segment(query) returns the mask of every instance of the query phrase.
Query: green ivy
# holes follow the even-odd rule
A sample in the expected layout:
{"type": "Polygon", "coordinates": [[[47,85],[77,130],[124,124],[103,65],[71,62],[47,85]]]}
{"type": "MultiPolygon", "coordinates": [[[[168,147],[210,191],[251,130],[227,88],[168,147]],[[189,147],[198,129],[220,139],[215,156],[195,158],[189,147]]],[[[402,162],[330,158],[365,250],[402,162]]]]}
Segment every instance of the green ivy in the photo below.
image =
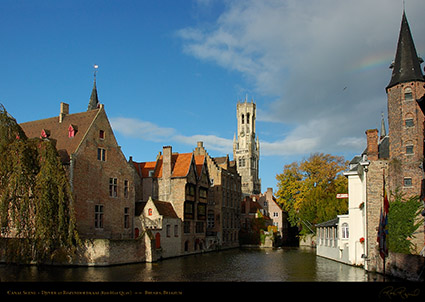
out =
{"type": "Polygon", "coordinates": [[[413,238],[414,234],[423,223],[423,218],[421,218],[420,213],[423,208],[423,205],[418,195],[410,198],[405,198],[402,193],[397,190],[393,196],[393,200],[390,204],[388,216],[388,249],[393,252],[408,254],[411,253],[414,246],[410,239],[413,238]]]}
{"type": "Polygon", "coordinates": [[[72,196],[69,183],[53,141],[38,139],[28,139],[16,120],[8,114],[5,108],[0,103],[0,215],[1,237],[8,238],[6,254],[7,261],[23,263],[30,262],[44,263],[63,259],[73,255],[80,242],[76,229],[75,220],[72,204],[72,196]]]}

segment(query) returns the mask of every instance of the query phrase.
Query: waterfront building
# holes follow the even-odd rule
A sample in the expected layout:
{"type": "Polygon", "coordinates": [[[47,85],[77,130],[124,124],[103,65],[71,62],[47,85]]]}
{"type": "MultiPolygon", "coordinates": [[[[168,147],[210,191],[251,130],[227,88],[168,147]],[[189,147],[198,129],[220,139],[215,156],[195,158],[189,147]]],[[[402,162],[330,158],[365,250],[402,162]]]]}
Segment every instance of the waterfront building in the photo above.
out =
{"type": "MultiPolygon", "coordinates": [[[[389,155],[389,190],[394,192],[396,189],[400,189],[407,197],[419,195],[424,199],[424,165],[423,161],[424,157],[424,114],[416,100],[424,99],[425,91],[425,79],[420,66],[423,61],[417,54],[415,46],[405,12],[403,12],[397,47],[394,61],[391,65],[392,71],[390,82],[386,88],[388,103],[388,119],[390,144],[389,155]]],[[[417,254],[424,246],[424,227],[420,227],[421,232],[412,239],[412,243],[415,245],[417,254]]]]}
{"type": "Polygon", "coordinates": [[[208,167],[211,185],[208,199],[207,222],[207,245],[209,249],[220,248],[230,248],[239,246],[239,236],[241,216],[241,203],[242,199],[241,184],[241,177],[238,173],[234,161],[230,161],[228,155],[214,158],[209,155],[202,142],[198,142],[194,152],[195,156],[205,156],[208,167]]]}
{"type": "MultiPolygon", "coordinates": [[[[346,250],[348,255],[331,256],[336,260],[341,259],[350,264],[363,265],[367,271],[383,271],[382,259],[379,254],[379,246],[377,240],[377,234],[384,197],[399,189],[406,197],[413,196],[420,196],[424,199],[424,112],[420,109],[425,96],[424,77],[419,66],[423,61],[417,54],[406,16],[403,12],[395,58],[391,65],[392,73],[390,82],[386,88],[388,105],[388,121],[389,131],[386,133],[384,117],[382,118],[380,137],[377,129],[366,130],[367,142],[367,148],[360,156],[356,156],[350,163],[350,170],[344,173],[348,177],[349,197],[349,211],[346,228],[342,227],[341,221],[335,220],[336,234],[340,236],[339,228],[347,237],[347,249],[340,249],[343,254],[346,250]]],[[[320,255],[324,256],[332,254],[320,245],[328,238],[330,222],[326,222],[318,225],[319,242],[317,252],[320,255]]],[[[421,226],[411,240],[414,247],[413,253],[419,253],[424,247],[424,226],[421,226]]]]}
{"type": "Polygon", "coordinates": [[[246,196],[254,194],[261,194],[261,181],[259,177],[259,169],[260,147],[258,136],[256,136],[256,105],[253,101],[249,102],[245,99],[242,103],[238,101],[237,106],[237,138],[235,133],[233,144],[233,157],[236,163],[237,170],[242,178],[242,193],[246,196]]]}
{"type": "Polygon", "coordinates": [[[180,256],[181,254],[181,235],[182,221],[177,215],[171,203],[170,202],[156,201],[154,202],[150,196],[147,202],[136,202],[135,236],[136,240],[140,236],[144,236],[146,247],[146,262],[153,262],[159,259],[180,256]]]}
{"type": "Polygon", "coordinates": [[[204,155],[194,155],[193,152],[189,153],[172,153],[172,146],[164,146],[162,152],[157,157],[156,162],[132,162],[141,180],[140,185],[136,190],[136,195],[141,198],[140,201],[147,201],[150,197],[154,200],[159,200],[170,203],[177,215],[182,221],[182,227],[180,231],[181,245],[181,250],[183,254],[203,252],[206,248],[206,232],[207,210],[210,181],[207,163],[204,155]]]}
{"type": "Polygon", "coordinates": [[[278,204],[273,192],[273,188],[267,188],[267,191],[257,196],[259,204],[263,206],[263,210],[268,217],[272,220],[272,224],[276,227],[277,233],[278,242],[274,243],[277,245],[292,245],[294,242],[296,230],[289,225],[288,218],[288,213],[284,211],[280,205],[278,204]]]}
{"type": "Polygon", "coordinates": [[[95,79],[89,103],[88,110],[84,112],[70,114],[69,105],[61,102],[59,116],[19,124],[29,138],[38,137],[54,140],[63,165],[66,171],[71,186],[77,229],[81,238],[90,238],[121,239],[134,237],[133,230],[135,207],[135,184],[138,180],[132,166],[128,163],[117,142],[107,116],[104,105],[99,103],[95,79]]]}

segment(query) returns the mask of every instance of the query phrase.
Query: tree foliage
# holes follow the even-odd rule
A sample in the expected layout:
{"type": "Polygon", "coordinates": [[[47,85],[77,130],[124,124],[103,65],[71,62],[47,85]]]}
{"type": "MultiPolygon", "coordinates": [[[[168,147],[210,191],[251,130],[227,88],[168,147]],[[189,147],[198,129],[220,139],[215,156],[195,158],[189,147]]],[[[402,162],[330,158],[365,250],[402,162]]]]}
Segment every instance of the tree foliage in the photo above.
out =
{"type": "Polygon", "coordinates": [[[420,213],[423,208],[419,196],[414,196],[406,199],[400,191],[396,191],[393,195],[390,204],[388,215],[388,249],[393,252],[408,254],[411,252],[414,246],[410,239],[413,239],[414,234],[423,223],[423,218],[421,218],[420,213]]]}
{"type": "Polygon", "coordinates": [[[70,187],[53,141],[38,139],[28,139],[23,131],[14,118],[8,114],[4,107],[0,104],[0,224],[1,230],[0,237],[8,238],[6,256],[8,261],[15,262],[25,262],[34,261],[41,263],[58,259],[58,256],[72,255],[80,241],[76,231],[70,187]]]}
{"type": "Polygon", "coordinates": [[[335,156],[328,154],[316,153],[300,163],[294,162],[284,166],[283,172],[276,176],[278,183],[278,190],[277,195],[279,203],[288,214],[288,219],[292,226],[297,226],[302,228],[301,234],[305,234],[310,233],[309,227],[314,224],[329,220],[340,214],[345,214],[348,210],[348,204],[346,199],[336,199],[336,193],[346,193],[348,189],[348,182],[341,172],[347,169],[348,164],[343,157],[335,156]]]}

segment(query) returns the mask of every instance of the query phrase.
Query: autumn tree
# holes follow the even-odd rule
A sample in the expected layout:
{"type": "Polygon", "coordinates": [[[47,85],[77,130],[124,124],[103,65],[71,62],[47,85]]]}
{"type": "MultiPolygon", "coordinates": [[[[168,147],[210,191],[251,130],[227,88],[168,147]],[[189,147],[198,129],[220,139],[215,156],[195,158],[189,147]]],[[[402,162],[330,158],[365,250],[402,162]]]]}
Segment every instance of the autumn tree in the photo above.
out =
{"type": "Polygon", "coordinates": [[[311,233],[314,229],[314,224],[329,220],[340,214],[345,214],[348,210],[347,199],[336,199],[337,193],[346,193],[348,185],[347,179],[343,176],[341,172],[347,169],[348,164],[343,157],[320,153],[316,153],[300,163],[294,162],[284,166],[283,172],[276,176],[278,183],[278,190],[277,195],[279,203],[288,214],[288,219],[291,225],[300,227],[302,229],[301,234],[311,233]]]}
{"type": "Polygon", "coordinates": [[[28,139],[16,120],[8,114],[4,107],[0,103],[0,225],[1,229],[0,237],[8,238],[6,254],[7,260],[13,262],[27,262],[34,261],[42,263],[59,259],[59,255],[63,257],[73,254],[80,241],[76,231],[70,187],[53,141],[38,139],[28,139]]]}

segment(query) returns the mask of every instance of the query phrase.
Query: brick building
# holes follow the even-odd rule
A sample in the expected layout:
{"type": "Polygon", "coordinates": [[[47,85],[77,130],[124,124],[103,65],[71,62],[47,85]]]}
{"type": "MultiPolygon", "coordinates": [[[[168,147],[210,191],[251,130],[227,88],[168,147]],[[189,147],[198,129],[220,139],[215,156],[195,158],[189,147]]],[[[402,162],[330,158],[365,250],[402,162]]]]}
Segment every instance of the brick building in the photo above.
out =
{"type": "Polygon", "coordinates": [[[154,200],[159,200],[170,203],[178,216],[182,220],[181,241],[181,250],[183,254],[200,252],[206,249],[206,234],[207,206],[210,183],[207,164],[205,156],[191,153],[172,153],[172,146],[165,146],[154,162],[132,162],[138,173],[142,184],[136,188],[136,194],[140,201],[147,201],[150,197],[154,200]]]}
{"type": "Polygon", "coordinates": [[[219,157],[212,158],[205,149],[202,142],[198,142],[197,147],[194,151],[195,156],[205,156],[208,168],[211,184],[208,201],[207,224],[207,234],[208,246],[211,248],[218,247],[222,248],[239,246],[239,237],[242,194],[241,189],[241,178],[236,169],[235,162],[229,160],[229,156],[219,157]]]}
{"type": "MultiPolygon", "coordinates": [[[[392,68],[392,75],[389,83],[386,88],[388,103],[389,149],[389,161],[388,165],[389,173],[389,190],[394,191],[399,188],[407,197],[417,195],[424,196],[424,115],[417,101],[424,97],[425,93],[425,79],[421,69],[422,58],[418,57],[405,12],[403,12],[395,59],[389,68],[392,68]]],[[[420,232],[412,241],[418,252],[424,247],[424,238],[423,227],[420,232]]]]}
{"type": "Polygon", "coordinates": [[[105,111],[104,105],[99,103],[95,81],[89,103],[88,110],[84,112],[69,114],[69,104],[61,103],[59,116],[20,124],[28,138],[36,137],[49,138],[55,140],[57,149],[71,185],[76,219],[77,229],[82,238],[101,238],[114,239],[133,238],[133,225],[135,208],[134,204],[135,198],[135,187],[134,182],[138,181],[134,169],[127,161],[116,141],[114,134],[105,111]]]}

